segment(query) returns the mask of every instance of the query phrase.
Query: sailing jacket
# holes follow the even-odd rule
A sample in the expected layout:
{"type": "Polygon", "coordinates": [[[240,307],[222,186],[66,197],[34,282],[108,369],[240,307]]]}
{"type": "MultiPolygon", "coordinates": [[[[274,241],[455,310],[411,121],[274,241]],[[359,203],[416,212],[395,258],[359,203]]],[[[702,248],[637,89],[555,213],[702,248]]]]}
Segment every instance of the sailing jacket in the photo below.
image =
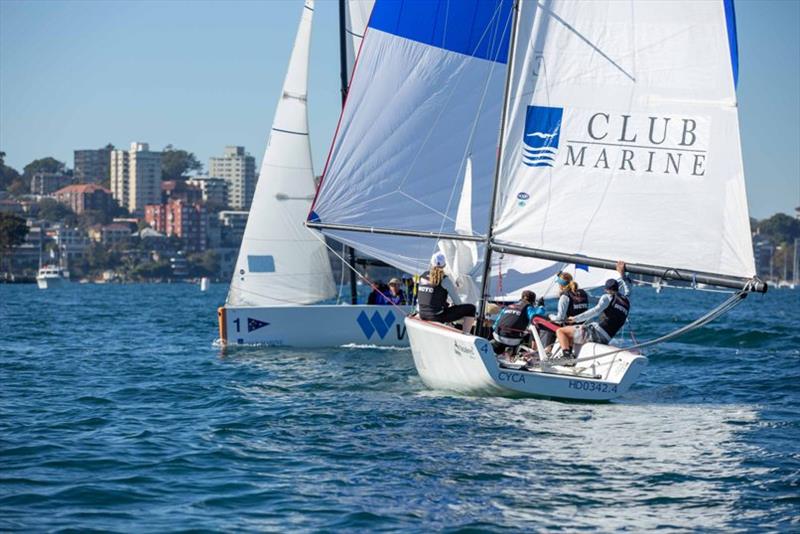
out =
{"type": "Polygon", "coordinates": [[[588,310],[588,294],[581,288],[576,292],[568,292],[561,295],[558,302],[557,313],[549,315],[549,319],[554,322],[563,323],[567,317],[571,317],[582,313],[588,310]]]}
{"type": "Polygon", "coordinates": [[[573,317],[576,323],[588,321],[588,320],[599,316],[599,320],[591,324],[609,341],[616,334],[626,321],[630,307],[630,303],[628,298],[631,292],[631,285],[626,277],[618,278],[619,289],[616,294],[605,293],[599,300],[597,305],[583,313],[573,317]]]}
{"type": "Polygon", "coordinates": [[[540,306],[537,307],[523,300],[503,308],[497,318],[493,326],[494,331],[501,336],[509,338],[522,338],[528,326],[531,322],[534,316],[546,314],[544,308],[540,306]]]}

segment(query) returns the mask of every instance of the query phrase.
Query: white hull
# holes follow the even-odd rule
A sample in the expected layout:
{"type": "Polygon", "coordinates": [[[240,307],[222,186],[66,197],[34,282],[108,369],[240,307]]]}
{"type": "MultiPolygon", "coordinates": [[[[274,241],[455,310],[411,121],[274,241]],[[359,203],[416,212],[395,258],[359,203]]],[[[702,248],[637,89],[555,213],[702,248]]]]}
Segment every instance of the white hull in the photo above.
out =
{"type": "Polygon", "coordinates": [[[45,289],[59,287],[70,283],[69,279],[63,277],[57,276],[50,276],[46,277],[36,277],[37,285],[39,289],[45,289]]]}
{"type": "MultiPolygon", "coordinates": [[[[473,395],[527,396],[571,400],[592,401],[608,401],[626,393],[647,364],[647,357],[626,351],[579,363],[575,367],[553,366],[545,370],[526,371],[501,368],[490,344],[486,339],[462,333],[447,326],[409,317],[405,321],[416,368],[422,380],[428,387],[473,395]]],[[[581,349],[579,358],[602,354],[618,348],[610,346],[587,342],[581,349]]]]}
{"type": "Polygon", "coordinates": [[[408,339],[403,318],[412,311],[410,305],[404,307],[364,305],[301,305],[303,306],[224,307],[219,309],[220,337],[224,344],[241,345],[254,344],[303,348],[337,347],[344,345],[383,346],[408,346],[408,339]]]}

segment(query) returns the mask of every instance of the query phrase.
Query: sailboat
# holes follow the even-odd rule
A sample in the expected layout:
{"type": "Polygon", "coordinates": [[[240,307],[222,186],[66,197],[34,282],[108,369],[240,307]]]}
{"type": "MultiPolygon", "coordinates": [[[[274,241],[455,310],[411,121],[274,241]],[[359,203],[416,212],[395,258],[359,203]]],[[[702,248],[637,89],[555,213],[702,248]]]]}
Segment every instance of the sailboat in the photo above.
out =
{"type": "Polygon", "coordinates": [[[605,402],[626,393],[648,363],[640,349],[706,323],[738,303],[751,291],[766,292],[766,284],[756,278],[749,230],[735,88],[738,71],[733,3],[728,0],[710,2],[511,0],[449,4],[433,2],[409,5],[377,1],[351,87],[351,99],[358,94],[359,112],[346,109],[308,225],[348,243],[371,246],[371,254],[409,269],[424,269],[428,255],[442,240],[475,242],[482,257],[472,273],[481,286],[478,325],[482,324],[487,301],[498,296],[496,280],[512,270],[508,265],[539,261],[542,268],[515,272],[541,288],[549,265],[577,265],[591,269],[614,269],[616,259],[626,260],[628,273],[732,289],[737,293],[693,324],[654,341],[626,348],[594,343],[580,345],[572,367],[539,349],[538,364],[526,371],[502,367],[484,336],[464,334],[448,326],[411,317],[405,319],[416,368],[426,386],[468,394],[504,394],[605,402]],[[474,189],[486,199],[486,226],[476,224],[471,235],[456,232],[451,200],[468,152],[473,163],[474,189]],[[499,130],[498,149],[474,138],[499,130]],[[361,187],[350,195],[342,194],[356,181],[361,187]]]}
{"type": "MultiPolygon", "coordinates": [[[[390,306],[318,304],[337,295],[326,246],[322,238],[303,225],[315,192],[314,176],[308,130],[306,95],[311,32],[314,6],[313,0],[306,0],[262,164],[250,212],[226,302],[218,311],[220,339],[225,344],[255,344],[302,347],[328,347],[348,344],[385,345],[408,345],[402,320],[411,307],[397,308],[390,306]]],[[[353,48],[353,39],[364,32],[355,25],[365,22],[363,9],[372,5],[366,2],[348,11],[355,14],[349,25],[351,39],[342,42],[342,53],[353,48]]]]}

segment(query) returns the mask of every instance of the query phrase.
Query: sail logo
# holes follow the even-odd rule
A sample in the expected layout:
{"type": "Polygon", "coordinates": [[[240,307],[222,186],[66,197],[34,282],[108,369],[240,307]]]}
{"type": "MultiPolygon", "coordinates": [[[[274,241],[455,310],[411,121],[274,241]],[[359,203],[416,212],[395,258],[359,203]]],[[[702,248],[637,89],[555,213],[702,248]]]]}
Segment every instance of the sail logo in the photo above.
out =
{"type": "Polygon", "coordinates": [[[709,150],[710,120],[707,116],[669,115],[652,112],[617,112],[566,108],[561,126],[562,147],[557,160],[557,166],[588,171],[624,175],[700,178],[705,175],[709,150]]]}
{"type": "Polygon", "coordinates": [[[380,339],[384,339],[391,327],[395,322],[395,315],[389,310],[383,318],[377,310],[369,317],[365,311],[361,311],[357,318],[357,322],[367,339],[371,339],[376,332],[380,339]]]}
{"type": "Polygon", "coordinates": [[[524,165],[532,167],[553,167],[557,157],[563,114],[563,108],[536,106],[528,106],[527,109],[523,141],[522,161],[524,165]]]}

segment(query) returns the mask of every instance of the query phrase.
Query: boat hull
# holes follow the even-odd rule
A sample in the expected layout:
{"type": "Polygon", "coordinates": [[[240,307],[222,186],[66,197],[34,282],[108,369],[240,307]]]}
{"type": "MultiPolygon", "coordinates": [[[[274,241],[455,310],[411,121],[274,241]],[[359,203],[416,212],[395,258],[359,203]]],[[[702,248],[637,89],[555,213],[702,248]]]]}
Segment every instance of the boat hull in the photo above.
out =
{"type": "Polygon", "coordinates": [[[219,309],[220,338],[226,345],[244,345],[248,344],[305,348],[337,347],[345,345],[378,346],[409,346],[403,318],[412,311],[412,306],[338,305],[304,305],[299,306],[249,307],[223,307],[219,309]]]}
{"type": "MultiPolygon", "coordinates": [[[[422,380],[428,387],[471,395],[527,396],[567,400],[590,401],[609,401],[627,392],[647,364],[647,357],[627,351],[580,363],[573,367],[556,366],[530,371],[507,369],[500,366],[490,344],[486,339],[465,334],[444,325],[428,322],[409,316],[405,321],[416,368],[422,380]]],[[[604,354],[619,348],[589,342],[581,348],[579,358],[604,354]]]]}
{"type": "Polygon", "coordinates": [[[59,287],[63,286],[69,283],[68,279],[61,277],[37,277],[36,281],[39,289],[45,289],[59,287]]]}

